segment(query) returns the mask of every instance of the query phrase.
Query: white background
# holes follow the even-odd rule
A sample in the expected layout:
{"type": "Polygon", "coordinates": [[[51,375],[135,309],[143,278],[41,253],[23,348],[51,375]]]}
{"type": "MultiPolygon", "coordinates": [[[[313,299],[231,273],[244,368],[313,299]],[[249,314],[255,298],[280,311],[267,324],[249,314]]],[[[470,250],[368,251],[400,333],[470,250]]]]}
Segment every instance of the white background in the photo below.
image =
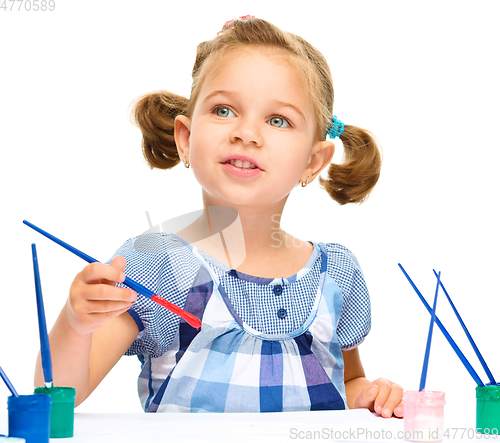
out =
{"type": "MultiPolygon", "coordinates": [[[[146,209],[155,223],[201,208],[201,191],[191,172],[180,166],[171,171],[151,171],[142,158],[140,131],[128,121],[129,104],[140,94],[163,88],[188,96],[197,43],[212,38],[230,18],[251,13],[304,37],[329,59],[335,86],[335,112],[344,122],[368,128],[379,137],[385,154],[381,180],[366,204],[340,207],[316,183],[293,191],[284,213],[283,228],[299,238],[343,243],[358,256],[372,296],[373,328],[360,350],[368,378],[383,376],[399,382],[406,388],[417,390],[430,318],[396,264],[401,262],[430,301],[436,288],[432,269],[441,270],[443,281],[494,374],[500,379],[500,355],[498,351],[498,207],[498,194],[500,71],[498,60],[500,2],[492,1],[421,1],[417,2],[375,1],[240,2],[96,1],[65,2],[57,0],[55,12],[24,12],[0,10],[0,163],[2,252],[0,259],[0,363],[21,394],[32,392],[33,366],[39,346],[30,244],[37,242],[48,327],[52,326],[67,297],[70,283],[86,263],[22,225],[25,218],[104,262],[128,238],[147,230],[146,209]]],[[[449,405],[474,410],[474,383],[439,331],[435,330],[426,388],[445,391],[449,405]]],[[[140,365],[136,357],[125,357],[78,411],[141,411],[135,388],[140,365]]],[[[485,382],[486,378],[442,296],[437,312],[485,382]]],[[[7,398],[8,390],[0,384],[0,397],[7,398]]]]}

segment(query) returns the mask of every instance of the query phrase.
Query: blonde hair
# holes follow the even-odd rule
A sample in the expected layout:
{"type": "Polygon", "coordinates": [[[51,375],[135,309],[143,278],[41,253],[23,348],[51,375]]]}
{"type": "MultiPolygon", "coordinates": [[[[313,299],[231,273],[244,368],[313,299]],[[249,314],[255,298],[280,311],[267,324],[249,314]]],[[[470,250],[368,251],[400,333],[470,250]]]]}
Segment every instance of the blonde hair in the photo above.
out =
{"type": "MultiPolygon", "coordinates": [[[[180,162],[174,138],[174,122],[177,115],[192,115],[200,90],[207,75],[230,51],[247,46],[257,46],[277,49],[291,57],[309,91],[318,124],[318,137],[324,141],[332,123],[334,93],[331,73],[327,61],[319,51],[299,36],[283,31],[265,20],[252,18],[243,20],[235,20],[225,25],[222,32],[213,39],[199,44],[192,74],[193,81],[190,99],[167,91],[155,91],[138,98],[133,105],[132,118],[142,131],[143,137],[142,146],[144,155],[151,168],[170,169],[180,162]]],[[[341,137],[344,149],[344,156],[342,164],[330,164],[328,170],[328,179],[319,177],[320,184],[334,200],[341,204],[363,202],[377,182],[380,174],[381,164],[380,148],[374,136],[367,130],[347,124],[341,137]]]]}

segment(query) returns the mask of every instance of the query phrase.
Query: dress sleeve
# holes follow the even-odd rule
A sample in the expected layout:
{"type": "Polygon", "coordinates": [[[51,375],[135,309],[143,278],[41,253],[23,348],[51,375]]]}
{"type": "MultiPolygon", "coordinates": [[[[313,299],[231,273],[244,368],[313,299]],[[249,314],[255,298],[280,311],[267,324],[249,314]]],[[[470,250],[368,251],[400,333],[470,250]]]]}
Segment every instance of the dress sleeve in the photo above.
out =
{"type": "Polygon", "coordinates": [[[364,339],[369,332],[371,327],[371,306],[369,294],[363,275],[362,271],[356,258],[350,250],[338,244],[331,243],[327,243],[326,246],[328,253],[328,272],[341,289],[343,296],[343,306],[337,326],[337,336],[342,350],[345,351],[356,348],[364,339]]]}
{"type": "MultiPolygon", "coordinates": [[[[147,253],[135,247],[137,239],[130,239],[121,246],[111,258],[108,263],[117,255],[124,256],[126,264],[125,274],[129,277],[163,298],[183,308],[190,288],[189,277],[196,274],[195,263],[187,259],[179,243],[158,235],[153,241],[161,243],[155,247],[155,253],[147,253]],[[179,279],[179,272],[184,279],[179,279]]],[[[142,362],[150,357],[156,358],[164,354],[171,344],[177,332],[180,319],[179,317],[142,294],[138,294],[137,300],[128,311],[136,323],[139,329],[139,335],[124,355],[137,355],[142,362]]]]}

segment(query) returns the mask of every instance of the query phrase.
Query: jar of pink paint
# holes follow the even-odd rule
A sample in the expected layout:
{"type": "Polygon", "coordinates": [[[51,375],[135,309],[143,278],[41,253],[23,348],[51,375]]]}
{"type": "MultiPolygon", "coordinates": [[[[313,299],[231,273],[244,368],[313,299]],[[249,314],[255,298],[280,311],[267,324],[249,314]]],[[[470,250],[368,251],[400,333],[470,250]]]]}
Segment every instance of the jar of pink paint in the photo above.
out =
{"type": "Polygon", "coordinates": [[[404,418],[404,439],[408,441],[421,442],[438,442],[443,440],[443,425],[445,398],[445,393],[438,391],[429,391],[424,390],[420,391],[403,391],[404,418]]]}

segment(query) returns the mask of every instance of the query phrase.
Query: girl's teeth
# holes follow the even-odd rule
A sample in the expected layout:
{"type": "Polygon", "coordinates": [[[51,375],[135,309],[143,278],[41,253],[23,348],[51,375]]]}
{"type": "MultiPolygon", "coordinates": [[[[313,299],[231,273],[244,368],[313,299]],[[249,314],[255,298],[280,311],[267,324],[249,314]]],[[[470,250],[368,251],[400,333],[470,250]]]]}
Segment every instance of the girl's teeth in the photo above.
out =
{"type": "Polygon", "coordinates": [[[243,162],[240,160],[232,160],[231,159],[230,164],[239,168],[248,169],[253,169],[257,167],[251,163],[247,161],[243,162]]]}

